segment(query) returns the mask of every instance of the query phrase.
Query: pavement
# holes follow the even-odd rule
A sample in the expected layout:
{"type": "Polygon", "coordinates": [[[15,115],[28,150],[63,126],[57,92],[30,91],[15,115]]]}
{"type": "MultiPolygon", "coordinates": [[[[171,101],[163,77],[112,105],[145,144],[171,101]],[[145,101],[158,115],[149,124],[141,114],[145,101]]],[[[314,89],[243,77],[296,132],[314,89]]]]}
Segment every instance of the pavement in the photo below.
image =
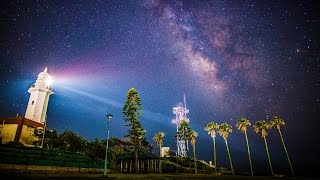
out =
{"type": "Polygon", "coordinates": [[[290,177],[283,177],[261,176],[251,176],[229,175],[218,175],[218,176],[210,174],[108,174],[107,178],[100,174],[26,174],[0,174],[0,180],[22,179],[26,180],[35,179],[39,180],[42,179],[50,180],[48,179],[71,180],[90,180],[97,179],[101,180],[106,179],[117,179],[121,180],[130,179],[139,179],[158,180],[163,179],[168,180],[172,179],[179,180],[183,180],[187,179],[192,180],[202,179],[223,180],[270,180],[268,179],[275,180],[315,180],[319,178],[290,177]]]}

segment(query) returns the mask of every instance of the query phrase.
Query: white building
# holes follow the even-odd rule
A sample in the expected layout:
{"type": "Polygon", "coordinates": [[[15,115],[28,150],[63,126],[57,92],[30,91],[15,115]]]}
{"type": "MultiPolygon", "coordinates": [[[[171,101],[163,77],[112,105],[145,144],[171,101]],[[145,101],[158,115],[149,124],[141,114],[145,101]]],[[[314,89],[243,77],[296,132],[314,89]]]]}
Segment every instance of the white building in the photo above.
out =
{"type": "Polygon", "coordinates": [[[35,83],[30,87],[28,91],[30,94],[30,96],[27,108],[25,115],[25,118],[35,121],[39,123],[43,123],[45,120],[48,104],[49,100],[49,96],[53,94],[53,91],[51,90],[52,78],[49,74],[46,67],[43,72],[40,73],[35,83]]]}
{"type": "Polygon", "coordinates": [[[161,150],[161,155],[160,153],[161,157],[170,157],[170,147],[162,147],[161,150]]]}

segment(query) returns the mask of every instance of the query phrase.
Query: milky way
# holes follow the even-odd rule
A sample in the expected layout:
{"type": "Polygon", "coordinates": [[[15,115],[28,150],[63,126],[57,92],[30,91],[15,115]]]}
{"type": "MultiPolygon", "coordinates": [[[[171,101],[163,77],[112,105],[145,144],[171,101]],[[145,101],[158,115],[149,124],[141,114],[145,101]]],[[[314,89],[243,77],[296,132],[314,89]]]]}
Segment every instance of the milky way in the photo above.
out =
{"type": "MultiPolygon", "coordinates": [[[[268,119],[273,115],[278,115],[284,118],[287,124],[283,131],[289,150],[296,165],[311,164],[313,160],[305,161],[317,151],[310,151],[308,158],[303,148],[312,144],[313,138],[306,139],[298,134],[313,137],[316,132],[318,112],[320,108],[319,87],[319,19],[312,1],[211,1],[164,1],[152,0],[148,1],[79,1],[1,2],[1,28],[0,98],[1,116],[24,115],[29,96],[27,91],[41,71],[47,66],[49,72],[54,78],[53,90],[55,94],[50,99],[48,113],[48,126],[60,132],[72,130],[88,139],[105,138],[105,116],[109,113],[115,114],[111,127],[124,127],[112,129],[112,135],[121,138],[126,132],[121,112],[127,91],[132,87],[136,88],[141,97],[145,112],[141,119],[143,125],[147,131],[147,138],[151,143],[153,134],[159,131],[166,131],[165,144],[175,150],[175,128],[171,121],[174,116],[171,108],[183,100],[183,95],[186,95],[191,128],[199,132],[198,146],[200,159],[210,160],[212,152],[207,147],[210,138],[202,128],[210,121],[227,122],[233,126],[233,132],[229,138],[231,152],[235,157],[235,164],[245,169],[247,165],[240,164],[246,153],[243,136],[235,127],[236,120],[242,116],[247,117],[253,123],[258,120],[268,119]]],[[[277,132],[272,130],[268,136],[275,145],[270,145],[271,156],[274,160],[275,168],[287,166],[277,132]]],[[[251,141],[254,162],[261,167],[266,167],[264,149],[262,140],[250,130],[248,134],[251,141]]],[[[223,141],[218,137],[218,163],[227,164],[223,141]]]]}

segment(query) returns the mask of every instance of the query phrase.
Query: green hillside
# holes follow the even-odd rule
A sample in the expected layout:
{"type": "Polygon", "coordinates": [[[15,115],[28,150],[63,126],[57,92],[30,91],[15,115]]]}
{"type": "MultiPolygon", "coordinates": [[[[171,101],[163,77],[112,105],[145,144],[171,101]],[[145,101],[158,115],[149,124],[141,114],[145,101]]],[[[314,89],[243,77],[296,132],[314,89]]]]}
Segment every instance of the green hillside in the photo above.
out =
{"type": "Polygon", "coordinates": [[[54,166],[71,167],[94,168],[103,168],[104,164],[103,160],[93,160],[87,156],[82,154],[74,153],[58,150],[49,150],[38,148],[29,147],[4,145],[0,145],[0,163],[11,164],[16,164],[37,165],[54,166]]]}

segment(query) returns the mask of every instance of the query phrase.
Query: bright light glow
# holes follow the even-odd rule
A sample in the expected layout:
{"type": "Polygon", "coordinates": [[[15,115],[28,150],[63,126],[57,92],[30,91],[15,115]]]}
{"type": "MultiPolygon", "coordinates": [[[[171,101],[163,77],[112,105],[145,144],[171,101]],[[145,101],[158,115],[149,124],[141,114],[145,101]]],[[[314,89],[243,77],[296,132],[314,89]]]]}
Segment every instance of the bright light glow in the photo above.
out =
{"type": "Polygon", "coordinates": [[[45,81],[45,84],[50,87],[53,83],[53,80],[51,76],[49,75],[48,75],[45,81]]]}

